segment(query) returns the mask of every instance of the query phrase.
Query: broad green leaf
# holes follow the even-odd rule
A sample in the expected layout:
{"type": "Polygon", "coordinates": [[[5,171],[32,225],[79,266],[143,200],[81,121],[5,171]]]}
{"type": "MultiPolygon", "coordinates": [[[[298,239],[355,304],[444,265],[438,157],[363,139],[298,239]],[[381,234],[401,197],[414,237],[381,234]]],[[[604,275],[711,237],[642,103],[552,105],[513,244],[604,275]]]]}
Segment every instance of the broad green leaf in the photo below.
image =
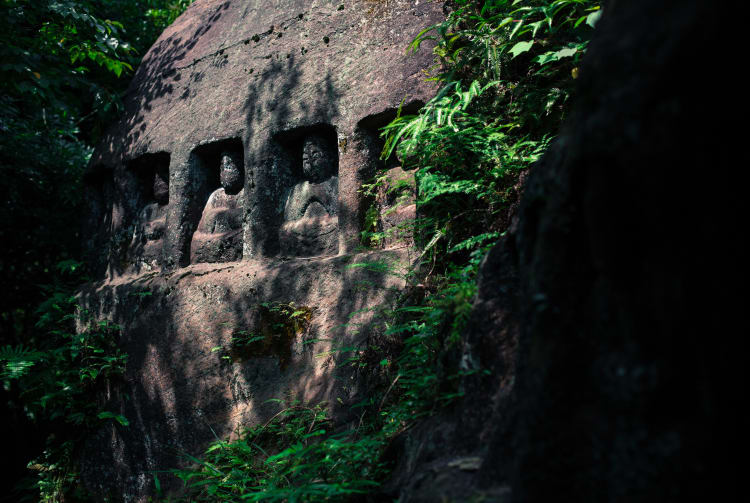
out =
{"type": "Polygon", "coordinates": [[[511,32],[509,39],[513,39],[518,32],[524,24],[524,19],[519,19],[521,20],[516,20],[516,25],[511,32]]]}
{"type": "Polygon", "coordinates": [[[594,29],[596,25],[601,17],[602,11],[601,9],[595,11],[588,15],[586,19],[586,23],[594,29]]]}
{"type": "Polygon", "coordinates": [[[510,50],[511,55],[512,53],[512,58],[515,58],[521,54],[530,50],[534,43],[534,41],[525,41],[523,42],[517,42],[510,50]]]}
{"type": "Polygon", "coordinates": [[[544,21],[542,20],[543,21],[539,21],[529,24],[529,27],[533,28],[532,29],[532,37],[534,37],[535,38],[538,31],[541,27],[542,26],[544,21]]]}
{"type": "Polygon", "coordinates": [[[577,53],[578,49],[575,47],[569,47],[556,51],[552,51],[542,54],[533,60],[541,65],[551,62],[557,61],[564,58],[573,56],[577,53]]]}
{"type": "Polygon", "coordinates": [[[129,426],[129,422],[124,416],[107,411],[104,411],[99,413],[97,417],[100,419],[113,419],[123,426],[129,426]]]}

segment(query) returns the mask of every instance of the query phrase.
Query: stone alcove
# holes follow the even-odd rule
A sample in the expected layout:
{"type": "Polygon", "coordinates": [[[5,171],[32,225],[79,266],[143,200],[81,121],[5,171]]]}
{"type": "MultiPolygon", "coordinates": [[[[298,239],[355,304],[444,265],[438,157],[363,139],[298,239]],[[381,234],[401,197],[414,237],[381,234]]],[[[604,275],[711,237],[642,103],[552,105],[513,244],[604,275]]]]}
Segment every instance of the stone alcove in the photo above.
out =
{"type": "Polygon", "coordinates": [[[127,169],[134,186],[130,205],[134,210],[134,218],[132,239],[129,244],[127,254],[129,262],[138,270],[158,267],[162,262],[162,253],[166,230],[166,219],[169,200],[169,174],[170,154],[165,152],[143,154],[127,163],[127,169]]]}
{"type": "Polygon", "coordinates": [[[364,232],[363,241],[370,246],[390,248],[389,247],[414,244],[413,224],[417,214],[415,201],[417,189],[414,172],[404,168],[403,164],[394,151],[386,160],[380,158],[385,145],[385,139],[382,135],[382,128],[399,116],[416,114],[424,103],[418,99],[405,104],[399,109],[391,108],[364,118],[357,123],[356,134],[361,150],[365,152],[368,169],[366,183],[373,183],[377,177],[379,182],[375,190],[364,193],[360,200],[359,214],[361,218],[360,227],[364,232]],[[378,235],[376,239],[367,236],[378,235]]]}
{"type": "Polygon", "coordinates": [[[279,255],[305,257],[338,254],[339,174],[339,161],[336,130],[330,125],[320,124],[315,126],[298,128],[278,133],[273,138],[279,158],[280,191],[274,227],[278,230],[279,255]]]}
{"type": "Polygon", "coordinates": [[[86,215],[83,221],[83,228],[86,241],[85,247],[86,253],[86,262],[96,276],[104,275],[107,268],[109,258],[108,251],[108,243],[113,223],[113,209],[115,197],[115,187],[113,170],[102,164],[97,164],[90,169],[83,178],[85,195],[86,215]]]}
{"type": "Polygon", "coordinates": [[[195,229],[190,246],[190,263],[213,263],[238,261],[242,259],[243,239],[243,231],[242,227],[245,196],[244,188],[245,182],[244,151],[240,138],[231,138],[198,146],[191,155],[196,185],[195,203],[198,209],[194,215],[194,221],[190,225],[195,229]]]}

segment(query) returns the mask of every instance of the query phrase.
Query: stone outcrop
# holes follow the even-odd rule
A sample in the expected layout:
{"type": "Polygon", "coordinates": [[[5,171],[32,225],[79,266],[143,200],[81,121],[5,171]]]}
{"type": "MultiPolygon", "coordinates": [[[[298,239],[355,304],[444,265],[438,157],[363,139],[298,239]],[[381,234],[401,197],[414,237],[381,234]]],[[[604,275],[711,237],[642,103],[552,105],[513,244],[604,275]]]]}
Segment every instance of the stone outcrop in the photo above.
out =
{"type": "MultiPolygon", "coordinates": [[[[381,168],[379,128],[393,118],[400,104],[412,111],[435,94],[422,72],[432,61],[428,50],[411,56],[404,51],[418,31],[442,18],[442,3],[411,0],[264,1],[254,0],[198,0],[164,33],[145,56],[125,99],[125,116],[115,124],[94,153],[87,179],[91,207],[85,229],[90,261],[100,279],[81,291],[82,302],[97,318],[113,320],[123,328],[122,345],[129,355],[125,380],[106,397],[105,409],[126,416],[131,426],[108,425],[89,439],[84,457],[84,483],[102,497],[144,502],[153,491],[152,472],[181,465],[184,453],[196,455],[213,439],[267,418],[276,411],[267,398],[285,398],[341,404],[335,411],[341,421],[358,391],[353,380],[335,370],[336,348],[364,344],[373,307],[388,300],[402,282],[395,276],[347,266],[362,261],[387,261],[397,268],[409,261],[409,248],[394,238],[383,250],[358,252],[365,212],[374,204],[359,193],[360,186],[381,168]],[[271,318],[291,306],[310,314],[304,330],[268,332],[271,318]],[[237,351],[238,340],[261,334],[265,340],[250,351],[237,351]]],[[[175,481],[161,474],[162,486],[171,491],[175,481]]]]}
{"type": "Polygon", "coordinates": [[[88,236],[91,262],[109,276],[187,266],[191,261],[191,242],[210,195],[220,188],[221,150],[235,151],[244,173],[242,257],[247,258],[273,258],[282,253],[279,233],[285,222],[285,204],[294,188],[305,181],[301,151],[310,138],[323,138],[334,151],[336,166],[329,167],[336,178],[339,203],[336,216],[337,246],[330,253],[349,252],[357,247],[364,206],[358,193],[361,184],[376,172],[381,143],[378,128],[390,120],[403,100],[405,109],[411,111],[434,93],[421,72],[430,62],[429,51],[406,55],[405,48],[417,31],[441,16],[440,3],[407,1],[306,2],[287,0],[270,3],[234,1],[198,1],[164,33],[144,58],[128,93],[125,116],[111,131],[93,155],[89,177],[92,204],[88,236]],[[166,216],[159,258],[143,238],[134,239],[135,230],[148,224],[148,215],[139,215],[143,208],[154,203],[153,176],[168,173],[169,202],[160,204],[166,216]]]}
{"type": "Polygon", "coordinates": [[[744,389],[742,338],[746,327],[738,279],[746,251],[735,237],[746,198],[731,172],[737,168],[738,125],[717,117],[721,110],[733,110],[736,97],[724,62],[700,52],[724,38],[726,13],[710,1],[609,1],[581,67],[572,115],[544,158],[531,170],[516,224],[484,261],[475,312],[465,337],[464,360],[492,370],[492,376],[471,377],[463,383],[467,396],[452,409],[418,427],[401,439],[400,464],[388,489],[402,502],[465,501],[639,501],[644,502],[738,500],[739,466],[731,453],[739,450],[739,399],[744,389]]]}

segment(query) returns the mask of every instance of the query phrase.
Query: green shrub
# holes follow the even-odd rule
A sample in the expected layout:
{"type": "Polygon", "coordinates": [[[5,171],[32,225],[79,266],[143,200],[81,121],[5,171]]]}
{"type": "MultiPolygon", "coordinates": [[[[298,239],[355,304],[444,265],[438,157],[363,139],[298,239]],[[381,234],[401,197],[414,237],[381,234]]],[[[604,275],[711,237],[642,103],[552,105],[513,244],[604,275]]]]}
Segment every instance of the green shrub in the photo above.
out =
{"type": "Polygon", "coordinates": [[[287,404],[280,400],[283,409],[265,424],[249,429],[237,441],[216,441],[206,452],[202,459],[190,458],[196,466],[192,469],[173,471],[191,491],[188,501],[226,501],[301,502],[340,501],[349,496],[368,492],[383,475],[383,467],[378,458],[384,444],[378,435],[358,435],[356,431],[333,433],[325,404],[309,406],[294,402],[287,404]]]}
{"type": "MultiPolygon", "coordinates": [[[[115,421],[123,427],[128,425],[127,419],[116,413],[104,410],[100,398],[110,382],[120,378],[124,372],[127,356],[117,347],[121,329],[108,321],[96,322],[78,305],[78,299],[58,282],[46,301],[41,304],[37,311],[38,320],[35,333],[25,344],[9,345],[0,348],[0,378],[5,389],[14,391],[27,418],[46,438],[46,446],[43,452],[29,463],[29,468],[36,473],[34,485],[41,501],[61,501],[78,491],[77,457],[83,440],[91,430],[106,421],[115,421]]],[[[74,274],[79,264],[69,261],[61,264],[61,275],[74,274]]]]}

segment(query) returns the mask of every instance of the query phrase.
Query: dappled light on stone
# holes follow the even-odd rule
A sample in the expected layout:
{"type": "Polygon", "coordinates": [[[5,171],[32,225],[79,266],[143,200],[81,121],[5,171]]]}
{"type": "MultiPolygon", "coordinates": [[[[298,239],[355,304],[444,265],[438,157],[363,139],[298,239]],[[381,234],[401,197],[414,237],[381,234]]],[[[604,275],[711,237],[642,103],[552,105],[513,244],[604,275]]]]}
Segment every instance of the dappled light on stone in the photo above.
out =
{"type": "MultiPolygon", "coordinates": [[[[126,97],[124,116],[114,124],[92,156],[92,207],[103,224],[92,226],[86,240],[92,263],[99,264],[97,280],[81,289],[81,301],[96,317],[115,321],[123,327],[121,345],[129,356],[124,383],[107,396],[106,408],[129,419],[129,428],[106,425],[88,439],[82,473],[86,485],[98,495],[121,494],[126,501],[145,501],[154,493],[153,472],[185,465],[181,454],[199,455],[211,441],[269,419],[277,411],[269,399],[288,396],[305,402],[328,401],[338,425],[351,419],[350,405],[361,400],[361,391],[352,371],[334,373],[336,362],[346,357],[337,348],[364,345],[375,313],[371,308],[392,298],[405,284],[400,272],[413,251],[402,240],[363,249],[361,237],[366,213],[373,203],[360,189],[386,164],[379,160],[378,132],[361,126],[390,120],[407,95],[407,105],[427,102],[436,89],[422,77],[431,55],[405,56],[404,49],[416,33],[442,16],[441,3],[406,1],[378,3],[363,10],[325,4],[302,7],[294,0],[276,2],[204,0],[194,3],[160,38],[145,56],[126,97]],[[349,266],[367,261],[391,264],[388,271],[349,266]],[[291,315],[305,318],[305,326],[289,329],[291,315]]],[[[180,484],[167,474],[160,476],[162,489],[169,494],[180,484]]]]}

